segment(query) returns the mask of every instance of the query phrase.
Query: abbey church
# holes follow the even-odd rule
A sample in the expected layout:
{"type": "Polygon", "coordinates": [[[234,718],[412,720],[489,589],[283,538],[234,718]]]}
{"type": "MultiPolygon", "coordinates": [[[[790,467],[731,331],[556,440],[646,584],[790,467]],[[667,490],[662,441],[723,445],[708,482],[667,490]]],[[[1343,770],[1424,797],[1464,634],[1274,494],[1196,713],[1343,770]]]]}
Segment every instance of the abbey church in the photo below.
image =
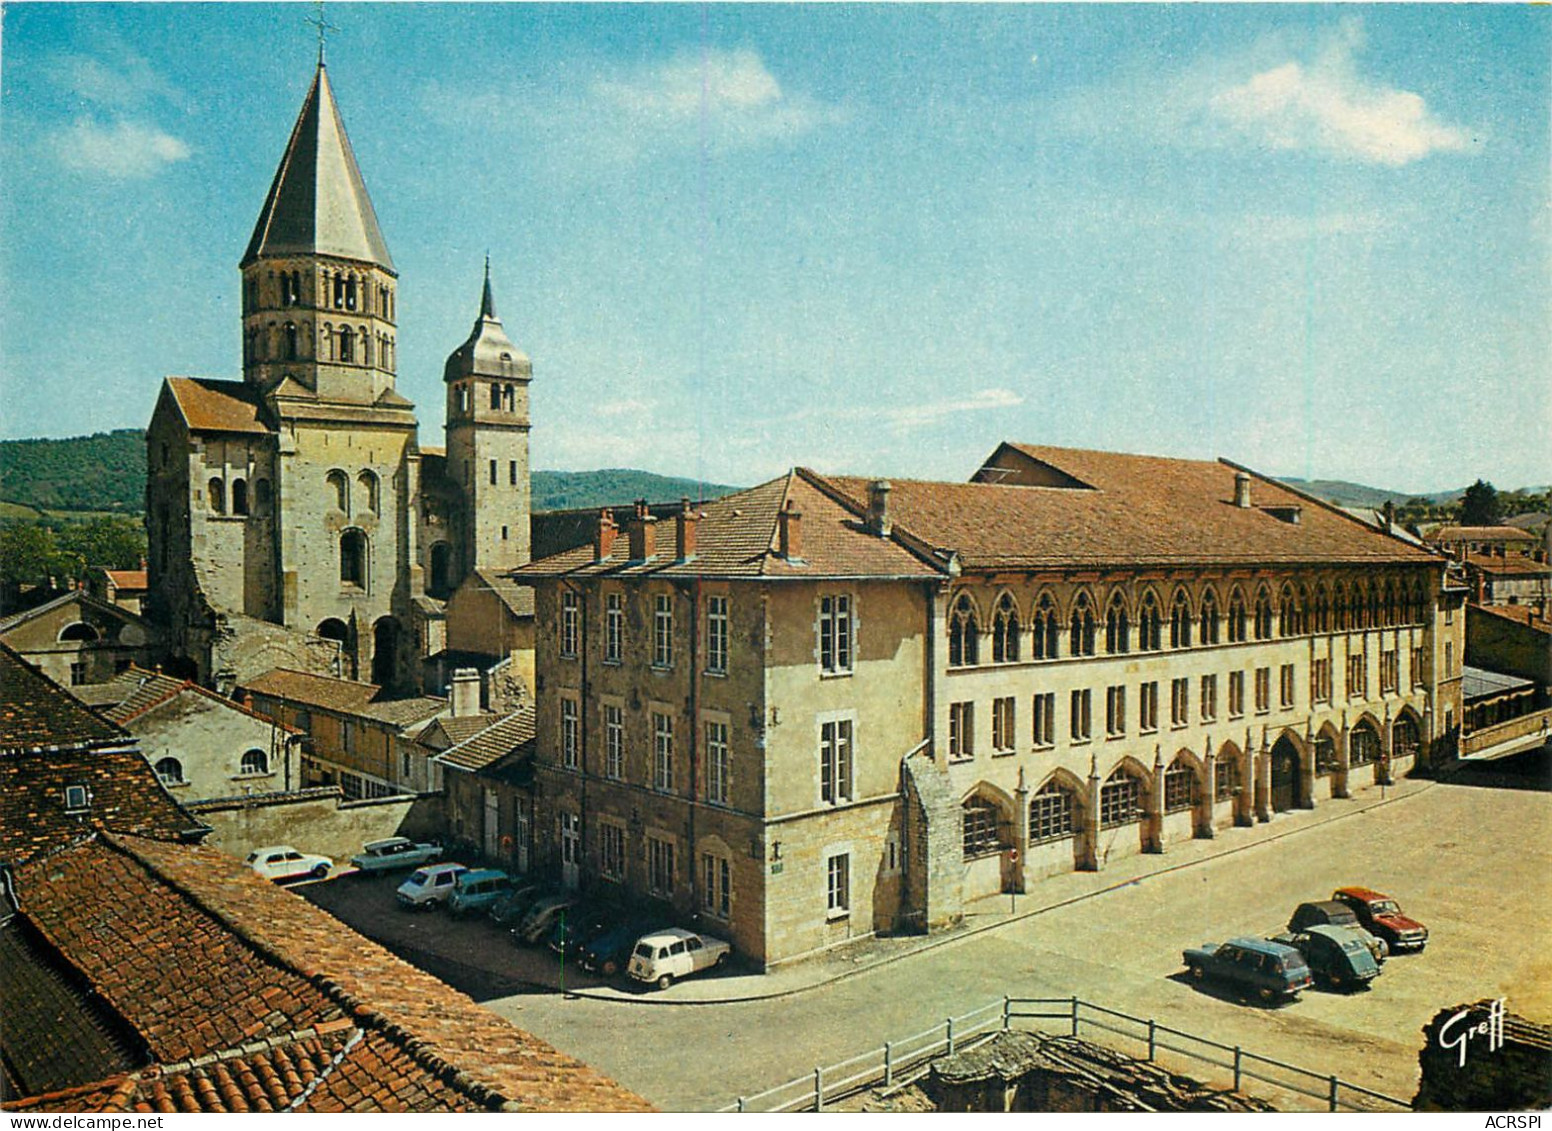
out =
{"type": "MultiPolygon", "coordinates": [[[[510,342],[496,313],[488,268],[472,333],[446,360],[446,450],[420,446],[415,406],[396,389],[398,276],[351,147],[321,59],[241,261],[242,380],[166,377],[148,431],[149,614],[164,627],[178,673],[223,688],[276,666],[366,680],[397,691],[425,688],[432,658],[446,651],[447,602],[462,585],[469,589],[530,560],[529,359],[510,342]]],[[[502,612],[531,633],[531,613],[510,603],[502,612]]]]}

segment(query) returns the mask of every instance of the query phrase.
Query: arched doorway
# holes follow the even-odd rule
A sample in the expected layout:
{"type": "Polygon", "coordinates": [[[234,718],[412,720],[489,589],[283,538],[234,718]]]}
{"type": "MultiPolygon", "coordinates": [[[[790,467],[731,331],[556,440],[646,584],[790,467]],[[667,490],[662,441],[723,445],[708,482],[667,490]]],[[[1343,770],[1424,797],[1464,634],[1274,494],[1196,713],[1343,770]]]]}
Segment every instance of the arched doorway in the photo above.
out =
{"type": "Polygon", "coordinates": [[[316,634],[325,639],[336,641],[343,645],[348,643],[349,632],[348,627],[342,620],[335,618],[328,618],[319,623],[315,630],[316,634]]]}
{"type": "Polygon", "coordinates": [[[375,623],[373,635],[372,682],[383,687],[392,687],[396,680],[399,625],[392,617],[382,617],[375,623]]]}
{"type": "Polygon", "coordinates": [[[1288,736],[1284,734],[1273,747],[1270,754],[1271,800],[1271,809],[1275,812],[1289,811],[1299,804],[1300,772],[1300,755],[1296,746],[1288,736]]]}

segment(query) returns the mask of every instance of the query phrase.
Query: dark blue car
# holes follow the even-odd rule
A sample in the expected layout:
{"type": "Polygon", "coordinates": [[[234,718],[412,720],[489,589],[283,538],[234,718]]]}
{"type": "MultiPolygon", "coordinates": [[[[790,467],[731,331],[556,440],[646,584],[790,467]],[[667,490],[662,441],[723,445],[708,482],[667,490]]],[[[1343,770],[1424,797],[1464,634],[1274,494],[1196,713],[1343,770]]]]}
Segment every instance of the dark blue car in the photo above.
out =
{"type": "Polygon", "coordinates": [[[1303,956],[1293,947],[1263,939],[1239,936],[1221,944],[1205,943],[1202,947],[1185,950],[1182,958],[1194,982],[1201,983],[1210,980],[1225,983],[1247,998],[1253,996],[1265,1003],[1295,998],[1299,992],[1313,985],[1311,972],[1303,956]]]}

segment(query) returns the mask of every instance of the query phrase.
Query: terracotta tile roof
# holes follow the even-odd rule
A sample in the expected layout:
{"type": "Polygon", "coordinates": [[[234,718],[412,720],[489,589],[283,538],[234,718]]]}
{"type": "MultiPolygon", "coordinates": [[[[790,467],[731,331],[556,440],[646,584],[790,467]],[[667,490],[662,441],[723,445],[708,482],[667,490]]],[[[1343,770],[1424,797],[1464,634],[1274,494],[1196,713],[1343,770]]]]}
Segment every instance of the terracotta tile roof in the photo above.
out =
{"type": "Polygon", "coordinates": [[[1528,627],[1538,632],[1552,634],[1552,622],[1545,613],[1539,613],[1535,606],[1523,605],[1484,605],[1470,604],[1468,608],[1468,616],[1487,615],[1528,627]]]}
{"type": "Polygon", "coordinates": [[[297,729],[258,713],[249,708],[190,681],[183,681],[133,665],[106,683],[69,688],[70,693],[84,703],[99,710],[109,720],[126,727],[139,718],[184,694],[195,695],[293,734],[301,733],[297,729]]]}
{"type": "Polygon", "coordinates": [[[48,1095],[11,1108],[38,1110],[271,1110],[299,1100],[300,1111],[433,1111],[440,1110],[649,1111],[645,1101],[359,936],[309,903],[259,878],[239,862],[214,850],[106,836],[20,871],[16,882],[22,910],[146,1040],[159,1064],[62,1099],[48,1095]]]}
{"type": "Polygon", "coordinates": [[[932,577],[942,571],[896,541],[869,535],[855,513],[815,485],[818,477],[798,471],[701,505],[696,557],[682,563],[675,559],[675,520],[657,522],[655,556],[644,562],[628,562],[629,544],[624,527],[629,516],[615,515],[622,528],[609,558],[595,563],[591,544],[565,551],[513,571],[515,579],[567,576],[808,578],[835,577],[932,577]],[[801,516],[801,562],[782,559],[776,548],[778,515],[789,499],[801,516]]]}
{"type": "Polygon", "coordinates": [[[154,636],[155,629],[145,618],[122,606],[98,600],[83,590],[69,590],[39,604],[0,619],[0,632],[6,632],[19,625],[37,618],[68,604],[79,604],[83,614],[90,611],[126,624],[134,624],[154,636]]]}
{"type": "Polygon", "coordinates": [[[1513,526],[1499,525],[1497,526],[1445,526],[1440,528],[1430,537],[1434,543],[1472,541],[1535,542],[1535,534],[1513,526]]]}
{"type": "Polygon", "coordinates": [[[261,418],[262,399],[257,390],[243,382],[186,377],[166,377],[166,384],[181,415],[190,431],[267,434],[273,430],[261,418]]]}
{"type": "Polygon", "coordinates": [[[78,747],[128,739],[123,730],[93,713],[7,646],[0,643],[0,755],[27,750],[78,747]]]}
{"type": "MultiPolygon", "coordinates": [[[[536,717],[534,706],[528,705],[505,717],[492,722],[462,737],[458,737],[448,728],[448,736],[455,744],[436,756],[436,760],[446,765],[463,770],[476,771],[488,768],[514,752],[520,746],[535,738],[536,717]]],[[[467,720],[446,720],[450,722],[463,722],[467,720]]]]}
{"type": "Polygon", "coordinates": [[[519,584],[510,578],[489,570],[474,570],[473,577],[481,584],[491,591],[515,617],[531,617],[534,613],[534,593],[531,585],[519,584]]]}
{"type": "Polygon", "coordinates": [[[144,569],[132,570],[114,570],[108,569],[103,571],[111,582],[120,590],[148,590],[148,570],[144,569]]]}
{"type": "Polygon", "coordinates": [[[1501,557],[1495,554],[1473,552],[1465,555],[1464,561],[1469,566],[1490,575],[1497,576],[1545,577],[1552,576],[1552,564],[1536,561],[1531,555],[1521,552],[1510,552],[1501,557]]]}
{"type": "Polygon", "coordinates": [[[377,685],[302,672],[278,667],[244,683],[243,690],[255,695],[285,700],[298,705],[378,720],[397,727],[405,727],[433,717],[448,708],[447,700],[432,695],[397,699],[381,699],[382,689],[377,685]]]}
{"type": "MultiPolygon", "coordinates": [[[[957,552],[962,568],[983,570],[1171,564],[1334,563],[1436,563],[1438,558],[1372,529],[1335,507],[1252,472],[1252,507],[1240,508],[1233,504],[1237,468],[1234,464],[1004,443],[977,476],[1002,475],[999,482],[947,483],[892,479],[889,506],[895,528],[942,552],[957,552]],[[1298,523],[1283,519],[1296,507],[1298,523]]],[[[848,499],[858,512],[866,509],[869,478],[814,476],[848,499]]]]}

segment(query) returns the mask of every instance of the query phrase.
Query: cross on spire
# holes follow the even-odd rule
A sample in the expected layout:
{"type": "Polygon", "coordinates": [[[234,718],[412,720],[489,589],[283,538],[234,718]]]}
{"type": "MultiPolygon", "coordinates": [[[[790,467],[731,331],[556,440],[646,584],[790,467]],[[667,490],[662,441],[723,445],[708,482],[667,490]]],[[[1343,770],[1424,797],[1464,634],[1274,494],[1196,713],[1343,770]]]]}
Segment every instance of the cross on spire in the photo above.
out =
{"type": "Polygon", "coordinates": [[[303,22],[316,27],[318,39],[318,66],[324,66],[326,35],[328,31],[340,31],[339,27],[328,22],[324,16],[324,0],[316,0],[316,14],[311,18],[305,18],[303,22]]]}

